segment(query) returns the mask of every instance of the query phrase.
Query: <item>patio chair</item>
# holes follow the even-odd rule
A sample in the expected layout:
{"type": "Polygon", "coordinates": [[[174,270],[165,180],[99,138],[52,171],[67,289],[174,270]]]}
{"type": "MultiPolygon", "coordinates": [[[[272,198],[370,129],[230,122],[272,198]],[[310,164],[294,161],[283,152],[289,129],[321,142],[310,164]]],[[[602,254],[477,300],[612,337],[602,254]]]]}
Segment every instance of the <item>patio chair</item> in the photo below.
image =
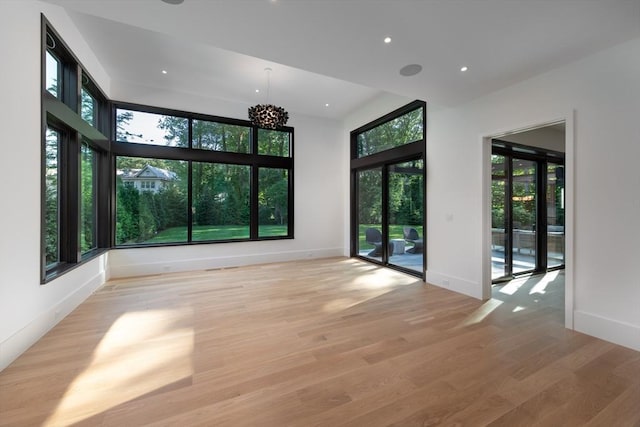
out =
{"type": "Polygon", "coordinates": [[[372,257],[377,257],[382,256],[382,235],[379,229],[371,228],[367,228],[365,231],[365,237],[366,243],[374,246],[374,249],[366,255],[372,257]]]}
{"type": "Polygon", "coordinates": [[[404,239],[409,242],[414,246],[406,250],[406,253],[419,254],[423,252],[423,239],[419,235],[416,229],[409,227],[403,227],[404,239]]]}

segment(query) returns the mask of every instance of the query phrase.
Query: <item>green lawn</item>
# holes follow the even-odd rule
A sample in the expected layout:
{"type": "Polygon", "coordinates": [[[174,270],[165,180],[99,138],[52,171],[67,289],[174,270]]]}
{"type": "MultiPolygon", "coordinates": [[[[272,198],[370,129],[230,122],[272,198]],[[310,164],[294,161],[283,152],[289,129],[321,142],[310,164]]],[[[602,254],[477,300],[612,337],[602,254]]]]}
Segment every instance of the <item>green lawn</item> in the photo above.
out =
{"type": "MultiPolygon", "coordinates": [[[[220,240],[249,239],[249,226],[241,226],[230,225],[228,226],[193,226],[192,235],[194,241],[220,240]]],[[[177,227],[169,228],[160,232],[152,238],[142,243],[160,243],[183,242],[187,241],[187,226],[183,227],[177,227]]],[[[259,237],[287,236],[287,225],[264,225],[259,227],[259,237]]]]}
{"type": "MultiPolygon", "coordinates": [[[[422,226],[410,225],[389,225],[389,240],[394,239],[403,239],[404,235],[403,232],[403,227],[408,227],[415,228],[418,232],[421,238],[423,237],[422,226]]],[[[382,231],[381,225],[377,224],[360,224],[359,229],[359,244],[358,248],[361,250],[372,249],[374,245],[370,245],[366,242],[365,235],[365,230],[368,228],[375,228],[382,231]]]]}
{"type": "MultiPolygon", "coordinates": [[[[228,225],[230,226],[193,226],[193,241],[223,240],[244,239],[249,239],[249,226],[236,225],[238,226],[228,225]]],[[[174,227],[162,231],[152,238],[142,243],[174,243],[186,242],[187,238],[187,226],[183,227],[174,227]]],[[[259,227],[259,237],[286,236],[287,232],[286,225],[264,225],[259,227]]],[[[381,226],[374,224],[361,224],[359,228],[359,248],[363,250],[374,247],[366,243],[365,238],[365,230],[368,228],[376,228],[381,231],[381,226]]],[[[403,225],[389,225],[389,239],[403,239],[403,225]]],[[[421,226],[410,225],[410,227],[415,228],[422,238],[423,235],[421,226]]]]}

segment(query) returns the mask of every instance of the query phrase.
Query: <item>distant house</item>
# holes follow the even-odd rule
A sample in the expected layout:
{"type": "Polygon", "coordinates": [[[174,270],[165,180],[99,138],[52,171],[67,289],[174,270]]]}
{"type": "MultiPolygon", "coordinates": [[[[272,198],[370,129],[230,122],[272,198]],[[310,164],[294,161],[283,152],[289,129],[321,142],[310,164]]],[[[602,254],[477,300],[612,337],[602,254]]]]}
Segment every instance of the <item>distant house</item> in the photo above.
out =
{"type": "Polygon", "coordinates": [[[156,193],[167,186],[172,181],[177,180],[177,175],[173,172],[146,164],[142,169],[126,169],[118,172],[125,185],[130,185],[141,191],[148,191],[156,193]]]}

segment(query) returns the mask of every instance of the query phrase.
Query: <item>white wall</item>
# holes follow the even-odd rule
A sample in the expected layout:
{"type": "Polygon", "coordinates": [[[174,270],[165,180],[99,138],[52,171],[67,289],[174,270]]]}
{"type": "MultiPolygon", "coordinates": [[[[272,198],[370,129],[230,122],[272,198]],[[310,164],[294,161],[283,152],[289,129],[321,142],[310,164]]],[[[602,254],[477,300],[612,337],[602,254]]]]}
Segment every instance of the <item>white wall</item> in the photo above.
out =
{"type": "Polygon", "coordinates": [[[640,281],[636,266],[640,255],[640,176],[637,171],[640,147],[640,39],[636,39],[457,108],[428,111],[427,139],[428,281],[439,286],[447,279],[452,289],[478,297],[482,297],[483,243],[482,209],[483,201],[483,137],[547,122],[551,119],[569,118],[575,110],[575,128],[567,131],[575,136],[575,169],[574,266],[574,329],[640,350],[640,281]]]}
{"type": "Polygon", "coordinates": [[[70,22],[68,16],[57,7],[30,1],[3,2],[0,17],[0,56],[3,62],[0,91],[3,95],[0,110],[4,154],[0,158],[0,168],[5,179],[0,180],[0,195],[3,205],[0,215],[0,371],[104,282],[106,254],[44,286],[39,283],[40,235],[40,75],[40,13],[44,10],[50,21],[103,88],[108,91],[109,81],[100,65],[70,22]]]}

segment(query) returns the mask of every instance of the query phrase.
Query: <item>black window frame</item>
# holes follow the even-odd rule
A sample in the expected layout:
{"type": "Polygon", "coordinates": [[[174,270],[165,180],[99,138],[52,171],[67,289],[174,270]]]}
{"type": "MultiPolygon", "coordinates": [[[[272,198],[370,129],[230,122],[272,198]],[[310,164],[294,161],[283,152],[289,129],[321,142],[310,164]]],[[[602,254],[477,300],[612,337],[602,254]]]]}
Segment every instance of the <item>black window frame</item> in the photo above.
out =
{"type": "Polygon", "coordinates": [[[250,121],[159,107],[119,101],[111,101],[111,134],[112,140],[111,147],[112,165],[118,156],[187,161],[188,179],[187,200],[187,242],[119,244],[115,241],[116,176],[115,165],[113,169],[111,197],[112,202],[112,234],[111,247],[116,249],[129,248],[210,244],[234,242],[294,239],[294,127],[284,126],[276,130],[290,133],[289,144],[289,155],[285,157],[262,154],[258,154],[258,126],[253,125],[250,121]],[[194,161],[213,164],[228,164],[250,166],[250,238],[209,240],[193,240],[193,224],[192,165],[194,161]],[[188,119],[188,147],[181,147],[117,141],[116,117],[118,109],[163,115],[188,119]],[[259,236],[259,176],[258,172],[260,168],[288,169],[288,215],[287,234],[279,236],[259,236]],[[192,133],[194,120],[201,120],[250,128],[250,153],[243,153],[192,148],[193,137],[192,133]]]}
{"type": "Polygon", "coordinates": [[[382,244],[382,262],[359,255],[357,242],[359,237],[358,216],[358,202],[359,198],[357,176],[358,172],[380,167],[382,171],[382,229],[383,243],[388,236],[388,196],[387,191],[389,179],[388,167],[393,164],[406,161],[417,160],[423,160],[423,184],[425,190],[423,208],[423,224],[424,236],[426,236],[427,201],[426,192],[427,185],[426,138],[427,124],[426,111],[427,105],[425,101],[416,100],[354,130],[350,134],[350,204],[351,208],[350,223],[350,256],[416,276],[424,280],[427,269],[427,245],[425,244],[422,252],[423,256],[423,273],[386,262],[388,244],[382,244]],[[422,109],[422,139],[360,157],[358,150],[358,135],[394,120],[417,109],[422,109]]]}
{"type": "Polygon", "coordinates": [[[82,81],[94,82],[94,80],[75,56],[44,15],[41,15],[41,215],[41,249],[40,278],[41,284],[45,284],[103,252],[109,247],[109,238],[108,199],[98,197],[98,194],[108,194],[108,161],[109,141],[106,135],[108,128],[108,100],[100,88],[93,82],[91,93],[95,100],[97,108],[96,128],[83,120],[81,114],[81,97],[82,81]],[[59,262],[50,266],[46,266],[46,220],[45,216],[46,180],[45,174],[46,166],[45,152],[46,148],[46,133],[48,126],[60,131],[60,146],[58,160],[60,179],[58,195],[59,199],[58,232],[60,237],[58,242],[59,262]],[[95,213],[96,248],[82,254],[80,241],[81,165],[81,148],[83,141],[96,152],[96,157],[94,209],[95,213]],[[49,50],[58,60],[61,68],[58,73],[58,98],[46,89],[46,55],[49,50]]]}

